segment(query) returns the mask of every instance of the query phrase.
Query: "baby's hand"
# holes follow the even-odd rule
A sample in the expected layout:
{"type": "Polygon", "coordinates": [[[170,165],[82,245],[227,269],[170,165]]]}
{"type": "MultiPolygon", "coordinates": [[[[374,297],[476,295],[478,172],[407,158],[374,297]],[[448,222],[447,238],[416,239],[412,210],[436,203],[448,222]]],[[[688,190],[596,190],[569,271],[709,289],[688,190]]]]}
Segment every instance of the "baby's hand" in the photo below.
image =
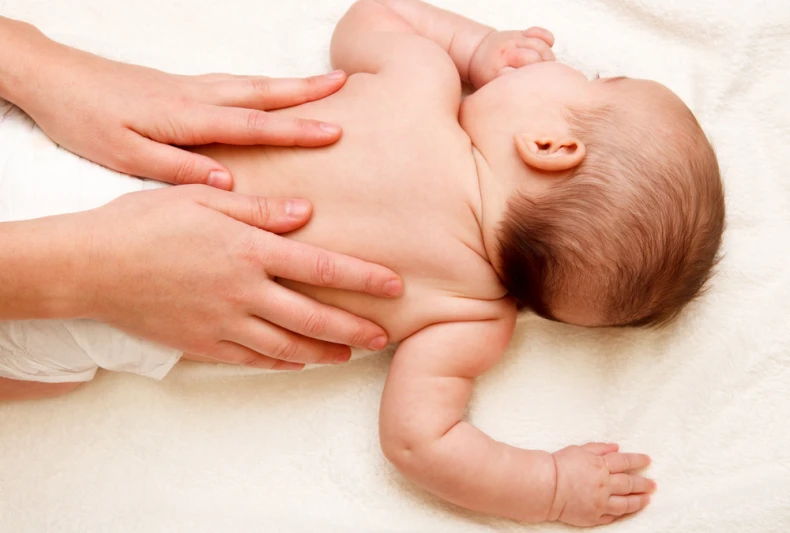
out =
{"type": "Polygon", "coordinates": [[[554,36],[548,31],[537,26],[524,31],[495,31],[489,34],[480,44],[471,59],[469,69],[469,78],[475,88],[480,88],[502,74],[527,65],[544,61],[553,61],[555,57],[551,49],[554,43],[554,36]]]}
{"type": "Polygon", "coordinates": [[[553,454],[556,463],[557,477],[554,501],[549,516],[549,520],[558,520],[567,524],[577,526],[591,526],[607,524],[621,516],[639,511],[649,504],[649,494],[655,491],[656,485],[654,481],[628,472],[646,467],[650,462],[648,455],[631,453],[617,453],[618,444],[589,443],[582,446],[570,446],[553,454]]]}

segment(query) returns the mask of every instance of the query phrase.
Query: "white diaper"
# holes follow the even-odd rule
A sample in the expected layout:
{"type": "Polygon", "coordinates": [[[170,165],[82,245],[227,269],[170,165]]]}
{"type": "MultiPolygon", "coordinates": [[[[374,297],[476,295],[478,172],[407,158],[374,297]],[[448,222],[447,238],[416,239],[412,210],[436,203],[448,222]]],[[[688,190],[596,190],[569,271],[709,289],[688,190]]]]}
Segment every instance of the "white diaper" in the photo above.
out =
{"type": "MultiPolygon", "coordinates": [[[[126,193],[167,186],[157,182],[135,178],[112,171],[83,159],[61,148],[50,139],[18,108],[0,98],[0,222],[29,219],[91,209],[105,204],[126,193]]],[[[69,320],[0,321],[0,377],[53,383],[91,380],[98,368],[133,373],[158,379],[163,378],[181,356],[179,351],[149,342],[95,321],[69,320]]]]}

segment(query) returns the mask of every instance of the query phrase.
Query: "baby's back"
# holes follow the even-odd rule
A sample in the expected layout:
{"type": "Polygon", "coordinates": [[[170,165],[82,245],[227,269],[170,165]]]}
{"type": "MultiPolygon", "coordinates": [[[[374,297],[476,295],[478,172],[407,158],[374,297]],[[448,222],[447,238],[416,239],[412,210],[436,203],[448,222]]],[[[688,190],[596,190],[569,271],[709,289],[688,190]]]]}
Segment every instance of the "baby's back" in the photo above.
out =
{"type": "Polygon", "coordinates": [[[480,228],[475,213],[475,202],[479,202],[477,175],[469,138],[458,125],[455,115],[432,105],[409,85],[373,74],[352,75],[343,89],[331,97],[282,112],[341,124],[344,134],[336,145],[320,149],[212,146],[200,150],[227,165],[235,177],[235,191],[267,197],[303,197],[314,203],[314,218],[303,228],[288,237],[389,267],[401,275],[405,283],[404,296],[396,300],[384,300],[353,293],[282,282],[307,295],[376,322],[386,329],[392,341],[399,341],[432,323],[474,319],[489,313],[489,302],[501,298],[505,293],[485,255],[480,228]]]}

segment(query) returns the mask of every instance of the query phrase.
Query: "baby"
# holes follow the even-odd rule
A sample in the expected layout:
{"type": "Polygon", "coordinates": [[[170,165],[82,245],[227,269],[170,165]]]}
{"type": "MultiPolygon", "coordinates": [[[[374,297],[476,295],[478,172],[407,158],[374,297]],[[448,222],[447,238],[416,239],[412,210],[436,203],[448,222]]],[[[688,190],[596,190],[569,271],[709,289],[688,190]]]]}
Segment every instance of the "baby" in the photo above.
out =
{"type": "Polygon", "coordinates": [[[237,191],[254,195],[310,198],[315,208],[312,221],[290,237],[387,266],[402,275],[406,289],[402,299],[388,300],[287,282],[295,290],[379,323],[398,344],[381,403],[380,432],[382,450],[401,472],[430,492],[469,509],[529,522],[557,521],[584,526],[604,524],[645,507],[656,484],[632,472],[649,464],[647,455],[619,453],[616,445],[596,443],[569,447],[554,453],[518,449],[495,441],[463,419],[475,378],[496,364],[510,342],[518,308],[528,308],[549,319],[590,327],[652,325],[670,321],[702,288],[714,264],[723,228],[724,210],[722,189],[715,154],[691,112],[671,91],[654,82],[622,78],[592,80],[553,59],[551,34],[544,30],[501,32],[415,0],[361,0],[339,21],[331,45],[332,65],[351,74],[344,88],[332,97],[281,112],[342,124],[345,135],[336,145],[322,149],[210,146],[199,149],[225,164],[234,173],[237,191]],[[471,83],[478,91],[461,100],[462,81],[471,83]]]}

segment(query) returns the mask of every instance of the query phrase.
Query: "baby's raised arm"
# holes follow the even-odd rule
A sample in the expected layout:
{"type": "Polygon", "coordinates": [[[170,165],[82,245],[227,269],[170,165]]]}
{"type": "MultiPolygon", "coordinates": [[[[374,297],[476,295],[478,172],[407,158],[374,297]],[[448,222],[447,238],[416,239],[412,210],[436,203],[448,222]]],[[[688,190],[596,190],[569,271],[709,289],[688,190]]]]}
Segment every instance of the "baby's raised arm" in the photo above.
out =
{"type": "Polygon", "coordinates": [[[437,51],[443,51],[452,61],[462,81],[480,87],[501,73],[503,69],[514,68],[541,61],[555,59],[551,50],[553,35],[539,27],[523,31],[499,32],[488,26],[417,0],[358,0],[337,25],[333,38],[331,52],[333,66],[351,73],[361,72],[378,73],[387,63],[424,62],[430,61],[424,47],[416,46],[414,36],[420,36],[438,45],[437,51]]]}
{"type": "Polygon", "coordinates": [[[435,324],[422,330],[401,343],[395,355],[382,398],[380,421],[381,446],[386,456],[402,473],[427,490],[451,502],[472,510],[528,522],[554,521],[583,526],[609,523],[619,516],[641,510],[648,502],[654,483],[628,471],[646,466],[650,458],[640,454],[617,453],[617,445],[596,443],[569,447],[554,453],[516,448],[494,440],[463,419],[475,378],[493,366],[507,347],[515,322],[515,310],[509,309],[501,317],[488,320],[435,324]]]}

